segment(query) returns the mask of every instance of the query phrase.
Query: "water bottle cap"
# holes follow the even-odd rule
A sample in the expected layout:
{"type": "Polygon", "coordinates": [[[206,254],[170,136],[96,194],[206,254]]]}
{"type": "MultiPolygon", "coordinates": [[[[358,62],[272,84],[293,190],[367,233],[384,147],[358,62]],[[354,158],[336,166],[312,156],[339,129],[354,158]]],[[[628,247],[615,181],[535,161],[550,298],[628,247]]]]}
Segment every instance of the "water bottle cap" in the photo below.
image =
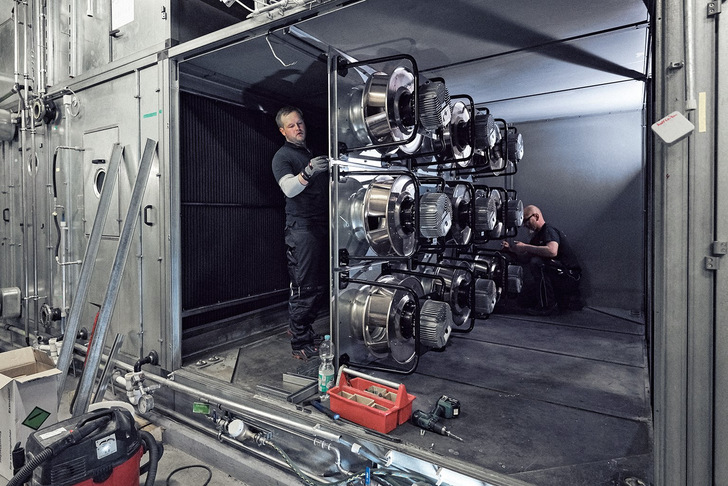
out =
{"type": "Polygon", "coordinates": [[[327,341],[331,340],[330,339],[330,335],[325,335],[324,339],[327,341]]]}

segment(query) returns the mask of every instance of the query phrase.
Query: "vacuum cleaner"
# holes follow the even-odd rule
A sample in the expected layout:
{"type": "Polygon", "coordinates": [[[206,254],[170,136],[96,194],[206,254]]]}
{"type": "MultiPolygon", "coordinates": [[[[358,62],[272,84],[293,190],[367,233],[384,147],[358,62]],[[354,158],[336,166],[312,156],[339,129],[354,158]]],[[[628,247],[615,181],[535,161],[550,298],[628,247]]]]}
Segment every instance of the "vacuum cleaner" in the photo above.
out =
{"type": "Polygon", "coordinates": [[[145,486],[154,486],[158,462],[162,454],[162,448],[149,432],[137,430],[131,412],[119,407],[94,411],[56,424],[33,433],[26,443],[23,465],[17,471],[14,477],[8,482],[8,486],[20,486],[29,481],[31,486],[138,486],[140,476],[147,473],[145,486]],[[141,459],[145,452],[149,453],[148,463],[140,467],[141,459]]]}

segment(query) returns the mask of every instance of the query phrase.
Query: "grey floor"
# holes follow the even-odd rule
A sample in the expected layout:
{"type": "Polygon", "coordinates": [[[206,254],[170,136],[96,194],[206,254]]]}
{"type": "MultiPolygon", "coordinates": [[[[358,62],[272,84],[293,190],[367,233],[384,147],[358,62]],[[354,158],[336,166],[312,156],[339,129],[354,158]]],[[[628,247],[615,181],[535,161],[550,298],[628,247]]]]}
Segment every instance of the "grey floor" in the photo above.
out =
{"type": "MultiPolygon", "coordinates": [[[[441,394],[457,398],[461,404],[461,417],[443,422],[465,442],[428,432],[424,434],[411,423],[402,424],[389,434],[398,441],[433,450],[446,458],[451,457],[540,486],[563,485],[613,486],[651,484],[652,480],[652,427],[644,328],[640,319],[617,309],[589,309],[542,318],[516,314],[495,314],[485,320],[478,320],[472,333],[454,334],[444,352],[428,352],[422,356],[415,374],[408,376],[376,374],[405,384],[408,392],[416,396],[413,409],[430,410],[441,394]]],[[[305,363],[292,358],[285,328],[280,328],[209,357],[184,364],[186,369],[255,391],[258,385],[294,390],[281,379],[284,373],[315,376],[317,361],[305,363]]],[[[166,431],[165,454],[160,462],[155,486],[166,485],[169,474],[180,466],[207,465],[213,471],[210,486],[260,484],[259,480],[229,471],[234,469],[203,464],[203,454],[195,451],[194,434],[173,441],[170,429],[166,431]]],[[[203,484],[209,473],[197,467],[173,475],[169,485],[203,484]]],[[[213,449],[222,445],[200,439],[200,447],[213,449]]],[[[329,323],[323,319],[315,325],[323,333],[329,323]]]]}
{"type": "MultiPolygon", "coordinates": [[[[461,442],[429,432],[424,434],[411,423],[402,424],[389,434],[409,443],[538,485],[597,485],[649,484],[652,478],[652,426],[644,327],[640,317],[621,310],[587,308],[551,317],[534,317],[516,314],[495,314],[484,320],[478,320],[472,333],[454,334],[444,352],[424,353],[415,374],[409,376],[376,374],[405,384],[409,393],[417,396],[413,409],[430,410],[442,394],[457,398],[461,404],[461,417],[443,422],[451,431],[465,440],[461,442]]],[[[291,358],[285,329],[221,354],[220,365],[203,367],[201,371],[252,390],[260,383],[282,388],[281,376],[284,372],[314,375],[317,363],[304,364],[291,358]]]]}

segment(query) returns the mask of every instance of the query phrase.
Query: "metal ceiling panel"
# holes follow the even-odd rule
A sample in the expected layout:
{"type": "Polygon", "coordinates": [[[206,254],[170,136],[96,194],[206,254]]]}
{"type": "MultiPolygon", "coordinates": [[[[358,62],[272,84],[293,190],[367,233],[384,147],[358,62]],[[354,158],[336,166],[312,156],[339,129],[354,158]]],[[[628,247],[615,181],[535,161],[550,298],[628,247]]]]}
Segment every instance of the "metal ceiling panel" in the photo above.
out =
{"type": "Polygon", "coordinates": [[[368,0],[339,11],[309,19],[296,25],[293,33],[285,29],[247,40],[183,62],[180,69],[196,78],[234,87],[242,92],[241,99],[251,99],[246,92],[267,98],[322,108],[327,105],[326,67],[321,54],[332,46],[358,59],[369,59],[396,54],[409,54],[415,58],[423,76],[444,78],[451,94],[469,94],[480,105],[498,104],[503,113],[493,113],[506,119],[531,120],[558,113],[594,114],[606,109],[640,109],[643,99],[642,90],[631,80],[644,78],[647,67],[647,11],[642,0],[612,0],[596,4],[574,0],[558,0],[546,2],[513,1],[509,3],[462,0],[445,3],[438,0],[368,0]],[[605,102],[595,99],[583,102],[587,96],[605,97],[605,102]],[[579,94],[563,95],[558,93],[579,89],[579,94]],[[524,99],[528,99],[527,110],[518,105],[524,99]]]}

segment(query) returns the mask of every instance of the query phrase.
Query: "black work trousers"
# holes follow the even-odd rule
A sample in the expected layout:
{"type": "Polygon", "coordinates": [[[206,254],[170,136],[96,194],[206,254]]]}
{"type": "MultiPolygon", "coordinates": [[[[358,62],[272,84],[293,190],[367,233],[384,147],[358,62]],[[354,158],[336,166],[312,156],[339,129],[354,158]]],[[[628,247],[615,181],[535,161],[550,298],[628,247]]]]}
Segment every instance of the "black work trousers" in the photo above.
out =
{"type": "Polygon", "coordinates": [[[329,251],[328,228],[327,224],[307,223],[297,222],[287,223],[285,231],[285,242],[287,250],[287,261],[290,280],[289,311],[289,325],[291,333],[291,345],[293,350],[300,349],[309,344],[313,344],[314,336],[312,325],[327,300],[329,289],[329,251]]]}
{"type": "Polygon", "coordinates": [[[537,257],[531,257],[527,265],[523,265],[524,273],[523,289],[519,297],[519,304],[524,307],[531,308],[547,308],[556,305],[562,310],[582,308],[579,286],[581,275],[580,269],[567,269],[558,262],[537,257]]]}

